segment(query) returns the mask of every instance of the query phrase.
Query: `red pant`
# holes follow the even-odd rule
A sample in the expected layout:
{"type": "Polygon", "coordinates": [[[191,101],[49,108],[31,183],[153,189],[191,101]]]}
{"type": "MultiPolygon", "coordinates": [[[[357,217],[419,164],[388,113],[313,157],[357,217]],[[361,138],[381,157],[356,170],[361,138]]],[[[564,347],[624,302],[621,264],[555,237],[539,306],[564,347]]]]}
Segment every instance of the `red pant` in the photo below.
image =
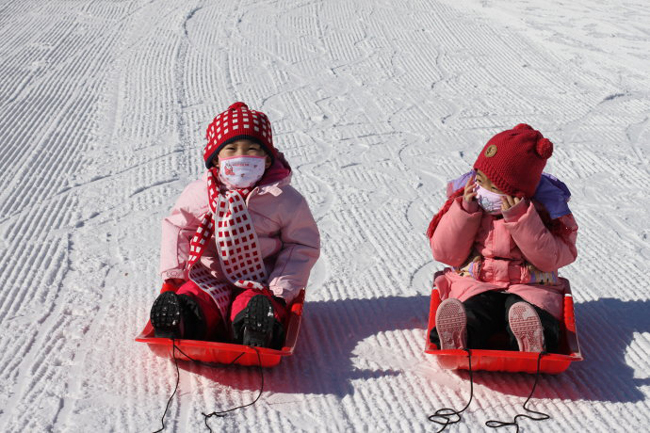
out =
{"type": "Polygon", "coordinates": [[[283,324],[286,317],[287,310],[286,306],[275,298],[269,290],[261,291],[257,289],[242,289],[242,290],[235,292],[233,302],[231,306],[230,320],[233,321],[239,312],[245,309],[249,302],[254,296],[262,294],[263,295],[270,299],[272,305],[274,310],[274,318],[283,324]]]}
{"type": "MultiPolygon", "coordinates": [[[[175,293],[189,296],[195,299],[198,303],[203,313],[206,324],[207,334],[205,339],[212,340],[223,339],[224,336],[229,334],[225,328],[218,308],[210,295],[206,293],[197,285],[192,281],[186,281],[175,293]]],[[[239,312],[245,309],[252,297],[261,294],[270,299],[273,307],[275,319],[284,324],[287,313],[287,309],[284,304],[273,297],[272,293],[268,290],[261,291],[257,289],[240,289],[235,291],[233,301],[231,306],[230,321],[231,323],[239,312]]]]}

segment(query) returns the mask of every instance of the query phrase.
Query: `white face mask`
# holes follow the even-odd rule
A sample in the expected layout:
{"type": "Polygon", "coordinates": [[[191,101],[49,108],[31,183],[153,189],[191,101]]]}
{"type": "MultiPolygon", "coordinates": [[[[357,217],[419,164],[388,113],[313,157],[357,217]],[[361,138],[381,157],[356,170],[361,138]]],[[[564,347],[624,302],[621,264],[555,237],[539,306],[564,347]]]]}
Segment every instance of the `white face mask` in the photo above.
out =
{"type": "Polygon", "coordinates": [[[266,156],[233,156],[235,157],[220,158],[219,167],[219,179],[227,186],[233,188],[248,188],[253,186],[261,179],[265,170],[266,156]]]}
{"type": "Polygon", "coordinates": [[[501,213],[502,197],[506,195],[493,192],[481,187],[477,183],[476,188],[476,198],[479,205],[487,213],[493,215],[497,215],[501,213]]]}

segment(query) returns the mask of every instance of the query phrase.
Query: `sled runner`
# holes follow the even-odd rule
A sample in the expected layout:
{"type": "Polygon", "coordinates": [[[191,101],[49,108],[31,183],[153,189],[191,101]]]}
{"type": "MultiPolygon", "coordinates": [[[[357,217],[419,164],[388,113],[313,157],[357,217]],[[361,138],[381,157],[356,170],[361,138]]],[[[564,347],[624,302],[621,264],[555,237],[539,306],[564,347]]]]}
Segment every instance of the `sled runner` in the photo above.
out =
{"type": "MultiPolygon", "coordinates": [[[[561,327],[560,353],[550,353],[543,356],[540,361],[540,372],[553,374],[557,374],[566,370],[572,362],[583,360],[579,347],[576,329],[573,300],[568,281],[564,279],[567,289],[564,295],[564,315],[561,327]]],[[[481,370],[536,373],[539,354],[532,352],[522,352],[507,350],[495,350],[477,349],[471,349],[472,361],[471,370],[481,370]]],[[[466,351],[458,349],[446,350],[441,350],[433,343],[429,341],[430,332],[435,325],[435,317],[437,309],[441,301],[438,289],[434,287],[431,294],[429,320],[426,338],[425,352],[436,356],[441,367],[447,369],[468,369],[468,356],[466,351]]]]}
{"type": "MultiPolygon", "coordinates": [[[[219,342],[180,339],[175,341],[178,350],[175,351],[176,357],[181,360],[194,360],[208,363],[227,364],[233,363],[248,366],[256,366],[261,363],[261,367],[271,367],[277,365],[282,358],[293,354],[300,328],[304,301],[304,289],[291,304],[286,325],[286,338],[283,346],[280,350],[258,347],[254,348],[238,344],[219,342]]],[[[173,358],[173,351],[172,340],[167,338],[156,338],[149,320],[143,331],[135,338],[137,342],[147,343],[149,347],[157,356],[169,358],[173,358]]]]}

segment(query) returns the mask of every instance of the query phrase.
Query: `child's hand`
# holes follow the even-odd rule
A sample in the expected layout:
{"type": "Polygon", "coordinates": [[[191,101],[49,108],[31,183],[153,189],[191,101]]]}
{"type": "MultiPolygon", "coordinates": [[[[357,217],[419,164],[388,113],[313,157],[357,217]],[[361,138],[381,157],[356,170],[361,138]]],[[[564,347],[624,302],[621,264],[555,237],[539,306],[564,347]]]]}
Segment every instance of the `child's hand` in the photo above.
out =
{"type": "Polygon", "coordinates": [[[468,180],[464,188],[464,191],[463,198],[466,202],[470,202],[476,198],[477,192],[474,190],[476,189],[475,182],[475,175],[472,175],[468,180]]]}
{"type": "Polygon", "coordinates": [[[502,195],[502,204],[501,208],[502,212],[507,210],[513,207],[521,201],[521,198],[517,197],[513,197],[508,195],[504,195],[503,197],[502,195]]]}

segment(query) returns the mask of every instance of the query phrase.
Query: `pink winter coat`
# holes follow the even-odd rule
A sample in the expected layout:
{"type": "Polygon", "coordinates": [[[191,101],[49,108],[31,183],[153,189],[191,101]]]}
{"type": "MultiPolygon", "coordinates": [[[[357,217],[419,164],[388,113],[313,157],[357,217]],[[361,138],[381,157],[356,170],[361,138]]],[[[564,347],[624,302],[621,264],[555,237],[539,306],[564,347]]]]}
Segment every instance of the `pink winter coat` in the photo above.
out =
{"type": "Polygon", "coordinates": [[[450,265],[455,269],[448,268],[434,280],[443,300],[450,297],[464,301],[485,291],[498,290],[519,295],[525,300],[547,311],[558,319],[562,318],[565,283],[556,277],[558,268],[572,263],[578,254],[575,244],[577,233],[577,226],[571,214],[561,217],[563,222],[571,231],[569,238],[564,240],[550,232],[543,223],[533,203],[525,199],[503,213],[503,218],[498,219],[482,211],[474,200],[467,204],[462,196],[455,199],[448,211],[442,216],[431,238],[430,243],[435,260],[450,265]],[[542,280],[546,284],[534,284],[542,280]]]}
{"type": "MultiPolygon", "coordinates": [[[[261,253],[267,268],[268,284],[274,295],[283,298],[287,303],[291,302],[306,285],[311,269],[319,257],[320,249],[320,239],[317,225],[303,196],[290,185],[291,174],[280,180],[254,188],[246,199],[248,207],[259,241],[261,253]]],[[[200,224],[201,218],[209,210],[206,174],[202,179],[193,182],[187,186],[178,199],[171,212],[162,222],[162,232],[160,272],[163,279],[178,278],[187,280],[186,266],[191,240],[200,224]]],[[[199,261],[210,270],[216,278],[225,279],[217,254],[214,238],[199,261]]]]}

